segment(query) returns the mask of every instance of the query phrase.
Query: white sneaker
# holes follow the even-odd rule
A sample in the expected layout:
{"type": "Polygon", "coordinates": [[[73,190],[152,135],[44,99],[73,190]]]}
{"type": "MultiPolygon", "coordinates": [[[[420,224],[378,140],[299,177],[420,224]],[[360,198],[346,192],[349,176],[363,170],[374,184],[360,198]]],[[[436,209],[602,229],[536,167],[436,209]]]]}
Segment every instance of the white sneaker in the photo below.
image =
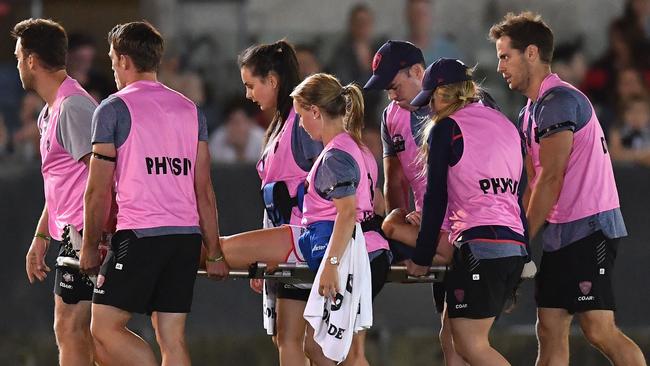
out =
{"type": "Polygon", "coordinates": [[[534,278],[537,272],[537,268],[534,261],[531,260],[525,264],[522,271],[521,276],[522,279],[530,279],[534,278]]]}

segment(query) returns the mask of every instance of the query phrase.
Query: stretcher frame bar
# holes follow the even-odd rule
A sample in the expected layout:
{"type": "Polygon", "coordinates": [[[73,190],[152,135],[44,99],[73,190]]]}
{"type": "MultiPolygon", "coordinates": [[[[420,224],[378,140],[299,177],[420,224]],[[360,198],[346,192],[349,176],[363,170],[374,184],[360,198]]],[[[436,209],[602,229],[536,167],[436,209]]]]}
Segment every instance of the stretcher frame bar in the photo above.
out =
{"type": "MultiPolygon", "coordinates": [[[[309,268],[306,263],[282,263],[275,266],[270,266],[264,263],[257,263],[250,266],[248,270],[235,269],[229,270],[229,277],[235,279],[263,279],[274,280],[285,283],[309,283],[313,282],[314,274],[309,268]]],[[[386,282],[399,283],[424,283],[441,282],[449,268],[446,266],[433,266],[429,268],[429,274],[422,276],[410,276],[406,271],[406,266],[392,265],[387,276],[386,282]]],[[[78,269],[79,265],[78,259],[60,256],[56,260],[56,266],[68,267],[78,269]]],[[[198,270],[197,275],[203,277],[207,277],[207,272],[204,270],[198,270]]]]}

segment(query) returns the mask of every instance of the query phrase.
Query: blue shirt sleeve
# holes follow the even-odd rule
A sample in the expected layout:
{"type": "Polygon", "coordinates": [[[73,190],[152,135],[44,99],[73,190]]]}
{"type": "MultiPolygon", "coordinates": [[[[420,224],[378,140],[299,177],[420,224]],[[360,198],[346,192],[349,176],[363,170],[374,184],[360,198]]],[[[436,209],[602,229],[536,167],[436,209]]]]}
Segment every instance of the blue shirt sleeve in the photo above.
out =
{"type": "Polygon", "coordinates": [[[199,130],[198,140],[201,141],[208,141],[208,135],[207,120],[205,115],[201,109],[197,106],[197,113],[199,128],[198,132],[199,130]]]}
{"type": "Polygon", "coordinates": [[[592,111],[588,99],[580,93],[572,89],[564,87],[558,87],[550,90],[543,96],[534,109],[537,128],[537,138],[543,138],[558,132],[567,130],[576,132],[586,125],[590,119],[592,111]]]}
{"type": "Polygon", "coordinates": [[[303,170],[308,172],[323,149],[323,145],[322,142],[312,140],[308,133],[299,124],[299,115],[296,114],[291,139],[293,157],[298,166],[303,170]]]}
{"type": "Polygon", "coordinates": [[[94,112],[92,122],[92,143],[110,143],[114,144],[116,148],[120,147],[126,140],[129,134],[131,125],[131,117],[128,108],[123,100],[118,97],[110,97],[101,103],[94,112]]]}
{"type": "Polygon", "coordinates": [[[347,196],[354,195],[360,180],[360,172],[358,164],[350,154],[338,149],[331,149],[325,153],[321,163],[316,172],[314,183],[317,191],[322,198],[329,200],[342,198],[347,196]]]}
{"type": "Polygon", "coordinates": [[[452,144],[454,140],[454,130],[458,130],[456,122],[450,118],[446,118],[435,124],[428,139],[429,147],[427,165],[427,186],[423,201],[424,201],[421,224],[412,261],[421,266],[430,266],[436,251],[439,232],[446,214],[448,198],[447,191],[447,176],[449,167],[455,159],[452,149],[452,144]]]}

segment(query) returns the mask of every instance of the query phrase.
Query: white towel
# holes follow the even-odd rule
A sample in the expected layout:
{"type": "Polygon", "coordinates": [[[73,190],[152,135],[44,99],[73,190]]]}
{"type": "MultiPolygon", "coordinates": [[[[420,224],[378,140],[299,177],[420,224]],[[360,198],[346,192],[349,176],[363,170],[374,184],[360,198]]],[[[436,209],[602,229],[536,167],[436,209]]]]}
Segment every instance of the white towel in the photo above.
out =
{"type": "MultiPolygon", "coordinates": [[[[365,241],[361,226],[357,223],[355,227],[355,235],[348,245],[342,257],[338,266],[339,288],[344,292],[338,296],[334,304],[329,297],[319,296],[318,287],[323,266],[318,269],[303,316],[314,330],[314,339],[321,348],[326,357],[338,363],[342,362],[347,357],[352,341],[353,333],[372,327],[371,282],[370,264],[366,248],[365,241]]],[[[329,257],[329,244],[323,260],[329,257]]]]}
{"type": "MultiPolygon", "coordinates": [[[[276,310],[277,294],[279,286],[285,285],[279,281],[273,280],[264,280],[262,298],[263,322],[263,326],[268,335],[276,335],[276,310]]],[[[302,227],[289,225],[291,227],[295,254],[288,257],[288,263],[293,263],[302,258],[302,256],[297,245],[300,235],[302,231],[302,227]]],[[[275,226],[268,218],[266,210],[264,210],[263,228],[272,228],[275,226]]],[[[311,289],[311,283],[295,283],[293,286],[300,289],[311,289]]]]}
{"type": "Polygon", "coordinates": [[[263,280],[263,324],[267,334],[270,335],[275,335],[276,306],[277,293],[277,289],[279,284],[275,281],[269,280],[263,280]]]}
{"type": "MultiPolygon", "coordinates": [[[[262,301],[263,315],[263,325],[268,335],[275,335],[275,328],[276,310],[275,306],[277,297],[277,289],[278,283],[274,281],[264,280],[263,285],[262,301]]],[[[263,217],[263,228],[273,228],[274,226],[270,219],[268,217],[266,210],[264,210],[263,217]]]]}

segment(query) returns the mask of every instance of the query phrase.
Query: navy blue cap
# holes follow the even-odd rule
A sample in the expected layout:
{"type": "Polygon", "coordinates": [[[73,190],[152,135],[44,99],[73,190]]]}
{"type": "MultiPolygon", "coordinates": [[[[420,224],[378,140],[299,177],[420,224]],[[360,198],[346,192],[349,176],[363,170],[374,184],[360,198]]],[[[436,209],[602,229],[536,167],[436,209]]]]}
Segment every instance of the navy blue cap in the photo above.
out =
{"type": "Polygon", "coordinates": [[[424,63],[424,58],[421,50],[413,44],[406,41],[395,41],[391,40],[382,45],[376,53],[373,59],[372,66],[373,74],[365,85],[363,89],[377,89],[382,90],[387,89],[390,84],[399,71],[403,69],[419,63],[424,63]]]}
{"type": "Polygon", "coordinates": [[[456,59],[440,58],[433,63],[426,69],[422,83],[422,91],[412,100],[410,104],[418,107],[423,106],[428,104],[436,88],[440,86],[470,80],[472,80],[471,73],[465,64],[461,61],[456,59]]]}

